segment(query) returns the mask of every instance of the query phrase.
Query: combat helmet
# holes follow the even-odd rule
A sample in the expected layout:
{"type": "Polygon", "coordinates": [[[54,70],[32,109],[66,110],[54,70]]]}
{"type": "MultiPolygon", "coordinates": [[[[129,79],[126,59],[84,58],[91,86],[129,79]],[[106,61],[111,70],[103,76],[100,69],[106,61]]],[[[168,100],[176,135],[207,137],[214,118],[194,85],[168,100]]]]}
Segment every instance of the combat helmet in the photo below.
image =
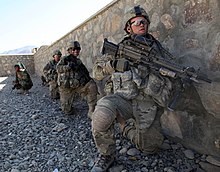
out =
{"type": "Polygon", "coordinates": [[[150,24],[150,20],[148,15],[146,11],[141,7],[140,6],[140,5],[136,6],[135,6],[126,12],[125,16],[126,18],[126,22],[124,30],[127,32],[126,28],[130,25],[130,20],[135,17],[142,16],[147,20],[148,24],[150,24]]]}
{"type": "Polygon", "coordinates": [[[23,63],[19,62],[13,66],[15,67],[19,67],[20,72],[21,71],[25,71],[26,69],[25,65],[23,63]]]}
{"type": "Polygon", "coordinates": [[[81,47],[78,41],[70,41],[67,46],[67,51],[71,48],[76,48],[80,50],[81,50],[81,47]]]}
{"type": "Polygon", "coordinates": [[[62,56],[62,54],[60,50],[54,50],[53,53],[53,57],[56,55],[62,56]]]}

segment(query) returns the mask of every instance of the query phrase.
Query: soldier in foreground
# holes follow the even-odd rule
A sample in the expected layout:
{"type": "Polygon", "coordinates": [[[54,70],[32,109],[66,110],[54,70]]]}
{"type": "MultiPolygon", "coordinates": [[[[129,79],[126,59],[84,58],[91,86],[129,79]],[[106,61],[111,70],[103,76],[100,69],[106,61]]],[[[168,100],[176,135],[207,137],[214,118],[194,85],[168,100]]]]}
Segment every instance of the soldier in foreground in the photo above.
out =
{"type": "Polygon", "coordinates": [[[89,107],[88,115],[91,119],[91,115],[94,110],[97,100],[97,87],[95,81],[90,77],[89,72],[78,56],[81,50],[81,47],[78,41],[72,41],[70,42],[69,42],[67,50],[69,54],[68,56],[64,56],[57,65],[58,78],[58,82],[60,94],[61,108],[64,113],[68,115],[73,114],[73,110],[72,105],[74,99],[74,95],[77,93],[81,95],[82,97],[86,97],[87,102],[89,107]]]}
{"type": "MultiPolygon", "coordinates": [[[[135,68],[130,66],[128,61],[123,58],[114,59],[114,57],[105,63],[99,63],[94,66],[94,74],[96,74],[95,78],[99,80],[105,77],[106,74],[111,74],[112,76],[114,94],[108,95],[100,99],[97,103],[97,105],[93,114],[92,123],[92,132],[94,140],[100,155],[97,161],[94,165],[91,171],[94,172],[105,172],[114,161],[116,151],[114,126],[116,119],[119,124],[123,136],[131,140],[131,142],[135,144],[138,149],[146,153],[152,154],[156,152],[158,148],[163,142],[163,136],[160,131],[161,129],[157,112],[158,112],[158,105],[155,103],[154,98],[158,100],[161,104],[165,104],[165,102],[169,97],[172,86],[171,82],[167,79],[163,79],[147,70],[144,68],[135,68]]],[[[135,34],[144,36],[160,45],[160,44],[152,35],[148,34],[148,27],[150,23],[148,15],[144,9],[139,6],[136,6],[127,13],[127,21],[124,29],[128,36],[124,38],[120,44],[123,44],[126,40],[131,39],[131,36],[135,34]]]]}
{"type": "Polygon", "coordinates": [[[14,90],[15,88],[17,89],[19,94],[28,94],[29,89],[31,89],[33,85],[33,83],[30,76],[25,67],[22,63],[18,62],[20,63],[15,64],[14,67],[16,72],[16,76],[15,81],[13,81],[14,86],[13,87],[12,89],[14,90]]]}
{"type": "Polygon", "coordinates": [[[46,79],[46,82],[49,83],[49,87],[50,95],[52,99],[59,99],[60,97],[57,81],[58,75],[56,71],[56,66],[58,62],[59,62],[62,55],[61,51],[59,50],[55,50],[53,53],[53,60],[49,61],[43,69],[43,72],[46,79]]]}
{"type": "MultiPolygon", "coordinates": [[[[148,29],[150,22],[148,15],[144,9],[139,6],[136,6],[126,13],[127,22],[126,20],[124,31],[128,34],[116,47],[112,44],[105,40],[104,45],[108,43],[111,46],[103,46],[103,52],[108,52],[109,54],[103,57],[103,60],[96,63],[93,69],[94,78],[101,81],[107,75],[111,75],[113,93],[105,96],[98,101],[94,112],[92,116],[92,132],[95,143],[100,155],[93,167],[91,172],[102,172],[106,171],[114,161],[116,152],[114,124],[117,122],[124,137],[129,139],[138,149],[147,154],[152,154],[158,151],[163,141],[164,137],[161,130],[160,116],[163,112],[163,108],[175,110],[179,93],[175,95],[176,88],[181,88],[180,86],[189,84],[184,82],[192,77],[173,79],[176,77],[168,70],[158,70],[155,69],[163,63],[168,67],[169,62],[174,60],[170,55],[152,35],[148,33],[148,29]],[[151,62],[157,65],[152,66],[151,62]],[[140,58],[137,58],[138,54],[140,54],[140,58]]],[[[180,110],[184,110],[188,108],[189,111],[196,111],[196,109],[205,110],[196,92],[194,88],[192,94],[198,101],[187,99],[181,103],[180,110]],[[185,107],[191,104],[194,108],[185,107]]],[[[194,72],[187,68],[184,72],[190,74],[194,72]]],[[[202,77],[203,81],[210,82],[210,80],[202,77]]]]}

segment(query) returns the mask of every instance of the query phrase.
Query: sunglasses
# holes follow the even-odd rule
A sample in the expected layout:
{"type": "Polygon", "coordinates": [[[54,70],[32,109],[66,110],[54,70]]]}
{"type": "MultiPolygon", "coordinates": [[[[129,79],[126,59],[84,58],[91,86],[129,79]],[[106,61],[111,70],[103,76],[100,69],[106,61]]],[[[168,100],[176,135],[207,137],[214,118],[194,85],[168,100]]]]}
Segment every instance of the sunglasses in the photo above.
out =
{"type": "Polygon", "coordinates": [[[132,24],[130,25],[139,26],[142,24],[144,25],[148,23],[147,20],[143,19],[139,19],[141,20],[137,20],[130,23],[132,24]]]}
{"type": "Polygon", "coordinates": [[[69,50],[75,51],[76,50],[80,51],[82,49],[78,47],[75,48],[69,48],[69,50]]]}

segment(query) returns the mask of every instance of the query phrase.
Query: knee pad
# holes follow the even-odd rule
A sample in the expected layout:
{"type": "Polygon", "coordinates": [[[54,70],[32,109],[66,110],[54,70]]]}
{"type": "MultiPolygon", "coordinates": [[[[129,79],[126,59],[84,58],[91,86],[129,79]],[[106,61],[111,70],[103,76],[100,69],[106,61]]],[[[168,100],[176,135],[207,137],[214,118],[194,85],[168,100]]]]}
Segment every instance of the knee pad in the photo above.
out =
{"type": "Polygon", "coordinates": [[[102,132],[107,131],[113,123],[116,117],[117,116],[113,113],[114,112],[107,107],[103,106],[96,106],[95,110],[92,116],[92,126],[93,130],[99,131],[102,132]]]}

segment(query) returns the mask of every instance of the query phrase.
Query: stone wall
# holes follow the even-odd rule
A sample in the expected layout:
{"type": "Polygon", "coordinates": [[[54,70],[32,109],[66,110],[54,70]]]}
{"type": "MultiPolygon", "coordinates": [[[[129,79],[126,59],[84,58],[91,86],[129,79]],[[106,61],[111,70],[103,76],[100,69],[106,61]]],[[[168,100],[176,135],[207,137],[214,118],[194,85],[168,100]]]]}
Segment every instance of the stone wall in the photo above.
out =
{"type": "Polygon", "coordinates": [[[151,20],[150,31],[171,53],[179,59],[180,63],[193,66],[200,69],[203,73],[207,74],[213,81],[212,85],[206,83],[197,85],[199,92],[208,111],[216,117],[220,119],[220,109],[219,102],[215,100],[220,100],[220,83],[219,85],[220,77],[220,26],[219,24],[220,18],[219,14],[220,10],[220,4],[218,0],[165,0],[138,0],[134,1],[130,0],[116,0],[95,14],[83,23],[68,33],[48,47],[40,48],[34,56],[35,64],[35,70],[37,75],[41,75],[43,67],[52,57],[51,52],[56,49],[60,49],[65,56],[66,54],[66,45],[69,40],[77,40],[81,43],[82,49],[80,57],[91,73],[93,64],[97,56],[100,56],[103,40],[106,36],[112,42],[118,43],[125,34],[123,30],[125,21],[127,20],[124,15],[126,11],[135,5],[141,4],[148,12],[151,20]]]}
{"type": "Polygon", "coordinates": [[[162,44],[166,48],[178,59],[181,64],[192,66],[199,69],[214,81],[211,83],[195,84],[198,91],[202,99],[202,102],[206,109],[200,115],[183,113],[167,113],[163,114],[161,121],[164,133],[172,138],[176,139],[187,147],[194,149],[201,153],[211,154],[220,157],[220,108],[219,104],[220,100],[220,50],[220,27],[219,23],[220,19],[220,5],[219,0],[134,0],[115,0],[86,21],[77,27],[50,46],[39,51],[34,55],[36,73],[41,76],[43,67],[47,61],[52,58],[51,52],[55,49],[60,49],[65,56],[66,52],[66,43],[71,40],[76,40],[81,43],[82,49],[80,57],[91,73],[93,64],[96,59],[100,54],[102,47],[103,39],[107,38],[112,42],[118,43],[125,34],[123,30],[124,24],[127,19],[125,15],[126,11],[135,5],[141,4],[148,12],[151,20],[151,24],[149,30],[162,44]]]}
{"type": "Polygon", "coordinates": [[[33,54],[26,55],[26,54],[24,55],[0,55],[0,66],[1,70],[0,71],[0,76],[6,76],[13,75],[15,74],[14,65],[19,62],[21,62],[25,65],[27,69],[30,74],[34,74],[35,72],[34,62],[34,58],[33,54]]]}
{"type": "Polygon", "coordinates": [[[168,135],[174,138],[178,138],[184,145],[192,148],[200,152],[220,156],[220,78],[220,14],[220,4],[219,0],[134,0],[115,0],[95,14],[51,45],[47,46],[42,46],[34,55],[35,73],[42,76],[42,70],[44,66],[52,57],[53,50],[60,49],[65,56],[66,54],[66,46],[68,41],[73,40],[79,41],[82,47],[80,57],[91,73],[95,59],[102,54],[100,54],[102,47],[103,39],[108,38],[111,42],[118,43],[125,34],[123,30],[126,19],[125,12],[132,7],[139,4],[148,12],[151,20],[151,24],[149,30],[162,44],[166,48],[176,57],[181,64],[195,67],[208,76],[214,82],[210,83],[195,84],[206,110],[199,116],[192,114],[176,113],[167,113],[162,116],[163,131],[168,135]]]}

